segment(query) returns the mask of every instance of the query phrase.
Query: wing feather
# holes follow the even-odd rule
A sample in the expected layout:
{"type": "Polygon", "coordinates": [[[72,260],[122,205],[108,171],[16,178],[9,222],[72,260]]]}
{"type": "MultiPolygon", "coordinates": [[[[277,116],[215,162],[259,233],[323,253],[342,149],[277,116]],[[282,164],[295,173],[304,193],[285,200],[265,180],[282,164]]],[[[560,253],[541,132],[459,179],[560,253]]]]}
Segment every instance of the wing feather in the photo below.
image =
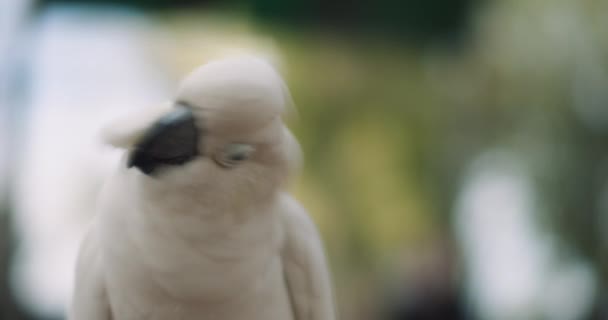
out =
{"type": "Polygon", "coordinates": [[[70,313],[68,317],[69,320],[112,320],[111,311],[104,283],[100,252],[95,233],[90,230],[83,241],[80,250],[77,263],[75,284],[70,313]]]}
{"type": "Polygon", "coordinates": [[[287,286],[296,320],[336,320],[335,306],[330,277],[322,242],[316,227],[304,209],[293,199],[285,196],[284,224],[285,230],[285,243],[282,253],[282,259],[287,286]]]}

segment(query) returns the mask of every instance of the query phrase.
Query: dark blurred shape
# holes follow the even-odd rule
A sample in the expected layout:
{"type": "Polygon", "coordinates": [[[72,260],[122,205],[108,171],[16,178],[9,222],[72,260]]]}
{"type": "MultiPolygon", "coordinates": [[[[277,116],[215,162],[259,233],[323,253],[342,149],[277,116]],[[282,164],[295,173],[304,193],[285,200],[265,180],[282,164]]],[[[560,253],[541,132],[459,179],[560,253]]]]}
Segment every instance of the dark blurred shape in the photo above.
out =
{"type": "Polygon", "coordinates": [[[463,304],[456,290],[427,286],[423,283],[420,283],[407,290],[396,297],[400,299],[394,302],[393,308],[389,310],[386,319],[389,320],[464,320],[469,319],[465,314],[463,304]]]}
{"type": "Polygon", "coordinates": [[[347,1],[343,0],[331,1],[318,0],[314,1],[300,0],[291,1],[271,0],[252,0],[253,10],[261,20],[274,20],[291,24],[295,23],[301,26],[317,28],[324,26],[353,29],[348,31],[364,32],[371,31],[389,36],[396,36],[402,39],[408,39],[418,43],[425,43],[429,41],[447,39],[459,39],[467,30],[471,14],[479,1],[475,0],[416,0],[400,1],[390,0],[368,1],[347,1]]]}
{"type": "Polygon", "coordinates": [[[88,5],[121,6],[134,7],[143,9],[158,10],[162,10],[174,8],[177,9],[187,7],[191,8],[194,7],[199,7],[207,4],[221,2],[216,0],[181,0],[177,1],[167,0],[129,0],[125,1],[117,0],[42,0],[38,2],[40,7],[56,4],[69,5],[80,5],[84,4],[88,5]]]}
{"type": "Polygon", "coordinates": [[[6,198],[0,198],[0,319],[5,320],[33,320],[36,319],[24,313],[24,311],[19,307],[11,293],[11,290],[9,284],[9,269],[11,258],[13,254],[13,233],[10,227],[10,216],[6,198]]]}
{"type": "Polygon", "coordinates": [[[198,0],[181,0],[177,1],[165,0],[41,0],[40,5],[46,5],[55,3],[68,4],[110,4],[136,7],[144,9],[159,10],[193,8],[212,5],[226,7],[250,7],[253,15],[261,22],[278,22],[286,26],[314,29],[326,28],[373,35],[410,41],[416,44],[424,44],[440,40],[461,40],[469,28],[469,21],[475,8],[483,0],[413,0],[401,1],[389,0],[367,1],[360,0],[356,1],[337,0],[331,1],[313,0],[295,0],[291,1],[273,0],[198,0]]]}
{"type": "Polygon", "coordinates": [[[385,320],[467,320],[472,318],[467,315],[464,299],[458,285],[455,268],[455,252],[448,244],[441,242],[424,245],[413,254],[407,254],[404,268],[405,277],[400,280],[389,295],[383,312],[385,320]]]}

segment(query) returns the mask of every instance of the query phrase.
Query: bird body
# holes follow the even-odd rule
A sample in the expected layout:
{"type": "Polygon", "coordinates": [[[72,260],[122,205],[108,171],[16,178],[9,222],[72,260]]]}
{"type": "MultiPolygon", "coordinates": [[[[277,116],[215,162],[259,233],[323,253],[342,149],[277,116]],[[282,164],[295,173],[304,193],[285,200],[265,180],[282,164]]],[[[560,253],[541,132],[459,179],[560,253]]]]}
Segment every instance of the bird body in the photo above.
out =
{"type": "Polygon", "coordinates": [[[334,320],[335,316],[329,276],[320,239],[313,223],[304,210],[283,188],[289,175],[298,164],[297,143],[280,119],[285,107],[285,86],[269,66],[259,60],[248,57],[223,60],[203,66],[186,79],[172,107],[148,125],[137,124],[131,132],[121,127],[109,140],[127,149],[119,167],[106,182],[99,200],[98,212],[88,234],[83,242],[78,263],[71,320],[199,319],[204,320],[334,320]]]}

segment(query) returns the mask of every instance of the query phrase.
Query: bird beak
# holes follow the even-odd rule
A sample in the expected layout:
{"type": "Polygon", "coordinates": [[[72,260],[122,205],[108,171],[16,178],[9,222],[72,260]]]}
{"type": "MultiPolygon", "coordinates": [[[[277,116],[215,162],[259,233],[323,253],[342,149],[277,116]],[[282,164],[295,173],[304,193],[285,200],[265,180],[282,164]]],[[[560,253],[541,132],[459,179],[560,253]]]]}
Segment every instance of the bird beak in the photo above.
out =
{"type": "Polygon", "coordinates": [[[178,166],[187,163],[198,155],[199,137],[200,132],[196,126],[194,116],[191,109],[185,106],[178,105],[155,122],[146,132],[130,153],[127,163],[128,168],[134,167],[139,168],[145,175],[151,175],[160,168],[168,166],[178,166]]]}

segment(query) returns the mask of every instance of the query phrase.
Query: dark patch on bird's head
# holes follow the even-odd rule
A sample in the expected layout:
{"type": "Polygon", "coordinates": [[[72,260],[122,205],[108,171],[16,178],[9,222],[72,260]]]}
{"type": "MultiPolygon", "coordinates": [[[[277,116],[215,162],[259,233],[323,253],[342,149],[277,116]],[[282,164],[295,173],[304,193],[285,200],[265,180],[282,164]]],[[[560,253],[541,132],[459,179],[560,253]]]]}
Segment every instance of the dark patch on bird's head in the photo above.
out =
{"type": "Polygon", "coordinates": [[[201,130],[197,127],[192,108],[185,105],[177,105],[177,106],[157,120],[146,132],[130,153],[127,162],[127,168],[135,167],[147,175],[153,175],[160,169],[171,166],[180,166],[185,164],[199,156],[199,142],[201,134],[201,130]]]}

